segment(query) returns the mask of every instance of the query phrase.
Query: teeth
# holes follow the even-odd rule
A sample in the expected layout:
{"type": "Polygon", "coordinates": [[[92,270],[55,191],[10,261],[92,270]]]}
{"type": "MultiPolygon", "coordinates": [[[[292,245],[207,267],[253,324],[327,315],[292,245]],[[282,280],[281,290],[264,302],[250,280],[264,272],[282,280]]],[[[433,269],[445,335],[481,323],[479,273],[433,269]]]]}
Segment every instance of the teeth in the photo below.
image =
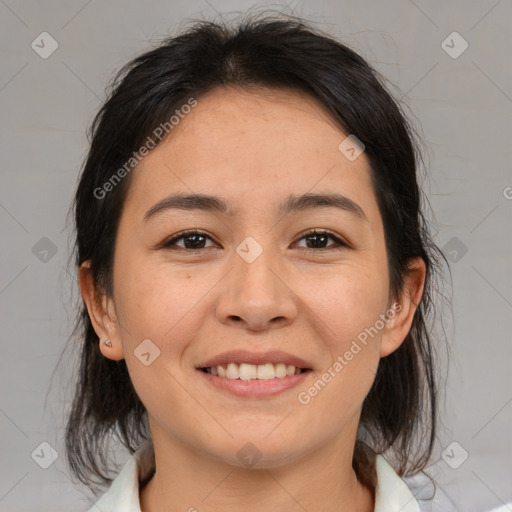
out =
{"type": "Polygon", "coordinates": [[[234,363],[229,363],[227,366],[226,374],[226,378],[231,379],[235,379],[239,378],[239,370],[238,366],[234,363]]]}
{"type": "Polygon", "coordinates": [[[239,374],[234,377],[235,379],[239,377],[242,380],[248,380],[255,379],[257,378],[258,368],[256,365],[252,365],[243,363],[239,366],[238,373],[239,374]]]}
{"type": "Polygon", "coordinates": [[[281,378],[287,376],[286,365],[282,363],[279,363],[274,365],[275,375],[277,378],[281,378]]]}
{"type": "Polygon", "coordinates": [[[286,372],[288,376],[294,375],[296,372],[296,368],[292,365],[287,365],[286,368],[286,372]]]}
{"type": "Polygon", "coordinates": [[[281,363],[274,364],[268,363],[261,365],[255,365],[244,363],[239,364],[233,363],[229,363],[226,368],[221,365],[213,367],[207,368],[207,372],[215,376],[224,377],[229,379],[254,380],[267,380],[300,374],[302,370],[294,366],[281,363]]]}

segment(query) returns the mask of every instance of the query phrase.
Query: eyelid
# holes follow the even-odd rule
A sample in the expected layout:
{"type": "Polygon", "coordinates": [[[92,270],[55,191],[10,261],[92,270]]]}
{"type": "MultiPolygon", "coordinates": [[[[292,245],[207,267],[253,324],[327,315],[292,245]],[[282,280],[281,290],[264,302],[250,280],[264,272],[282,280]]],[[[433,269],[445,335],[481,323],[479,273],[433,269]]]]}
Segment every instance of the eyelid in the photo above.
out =
{"type": "MultiPolygon", "coordinates": [[[[159,248],[166,249],[170,248],[175,243],[179,240],[190,236],[199,235],[203,236],[211,240],[215,243],[217,243],[214,238],[205,232],[195,229],[188,229],[175,234],[171,237],[167,239],[161,244],[160,244],[159,248]]],[[[194,251],[201,251],[205,249],[189,249],[181,247],[177,249],[189,252],[194,251]]]]}
{"type": "MultiPolygon", "coordinates": [[[[323,248],[315,248],[301,247],[304,251],[323,252],[333,250],[351,248],[351,244],[339,235],[326,229],[314,228],[306,231],[299,235],[298,240],[293,244],[296,244],[306,237],[316,235],[325,235],[335,241],[334,245],[323,248]]],[[[195,229],[189,229],[177,233],[170,238],[165,240],[158,248],[163,249],[169,249],[179,240],[190,236],[199,235],[209,239],[217,244],[213,237],[202,231],[195,229]]],[[[179,246],[177,250],[181,251],[190,252],[203,251],[208,248],[188,249],[179,246]]]]}
{"type": "Polygon", "coordinates": [[[297,242],[308,236],[317,235],[326,235],[331,238],[336,242],[334,245],[319,249],[303,247],[306,251],[312,251],[319,252],[332,250],[339,249],[343,249],[350,248],[351,244],[344,238],[337,234],[329,230],[325,229],[317,228],[313,228],[299,235],[297,242]]]}

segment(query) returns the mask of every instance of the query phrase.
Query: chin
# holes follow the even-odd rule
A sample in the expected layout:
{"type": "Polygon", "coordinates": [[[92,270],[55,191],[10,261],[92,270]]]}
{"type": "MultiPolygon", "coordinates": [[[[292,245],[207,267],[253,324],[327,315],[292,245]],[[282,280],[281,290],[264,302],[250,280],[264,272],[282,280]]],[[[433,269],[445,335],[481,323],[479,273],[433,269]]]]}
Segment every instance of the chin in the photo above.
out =
{"type": "Polygon", "coordinates": [[[268,469],[280,467],[290,463],[301,457],[302,450],[297,450],[297,445],[289,435],[286,439],[277,435],[271,440],[270,438],[274,433],[267,438],[263,437],[249,437],[246,431],[243,438],[236,438],[230,441],[229,446],[224,448],[221,453],[210,453],[213,457],[233,466],[250,469],[268,469]]]}

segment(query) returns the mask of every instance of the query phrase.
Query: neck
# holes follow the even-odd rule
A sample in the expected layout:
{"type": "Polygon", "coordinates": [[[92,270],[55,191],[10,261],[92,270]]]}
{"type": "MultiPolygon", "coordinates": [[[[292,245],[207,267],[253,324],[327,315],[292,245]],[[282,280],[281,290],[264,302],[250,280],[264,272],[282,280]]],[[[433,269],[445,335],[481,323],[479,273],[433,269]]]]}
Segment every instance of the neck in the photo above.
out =
{"type": "Polygon", "coordinates": [[[373,512],[375,500],[374,490],[366,487],[359,482],[352,467],[353,450],[347,450],[341,438],[308,454],[283,465],[261,469],[240,467],[207,457],[157,432],[152,432],[155,453],[156,471],[153,477],[140,491],[141,512],[155,512],[159,510],[201,512],[214,512],[220,510],[224,512],[238,512],[243,504],[243,512],[259,512],[266,509],[288,512],[303,510],[321,510],[325,512],[373,512]]]}

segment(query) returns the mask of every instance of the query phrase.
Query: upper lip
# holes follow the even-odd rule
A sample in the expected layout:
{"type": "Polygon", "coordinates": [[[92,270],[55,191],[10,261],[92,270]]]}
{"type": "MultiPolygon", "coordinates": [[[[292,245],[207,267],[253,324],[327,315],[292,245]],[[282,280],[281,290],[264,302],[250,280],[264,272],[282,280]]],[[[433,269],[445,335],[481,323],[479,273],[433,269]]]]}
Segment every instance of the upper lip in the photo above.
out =
{"type": "Polygon", "coordinates": [[[207,368],[222,365],[226,365],[230,363],[244,363],[256,365],[262,365],[268,363],[281,363],[294,366],[301,369],[311,369],[311,365],[307,362],[300,358],[291,354],[277,350],[262,352],[252,352],[245,350],[232,350],[220,354],[199,364],[196,368],[207,368]]]}

